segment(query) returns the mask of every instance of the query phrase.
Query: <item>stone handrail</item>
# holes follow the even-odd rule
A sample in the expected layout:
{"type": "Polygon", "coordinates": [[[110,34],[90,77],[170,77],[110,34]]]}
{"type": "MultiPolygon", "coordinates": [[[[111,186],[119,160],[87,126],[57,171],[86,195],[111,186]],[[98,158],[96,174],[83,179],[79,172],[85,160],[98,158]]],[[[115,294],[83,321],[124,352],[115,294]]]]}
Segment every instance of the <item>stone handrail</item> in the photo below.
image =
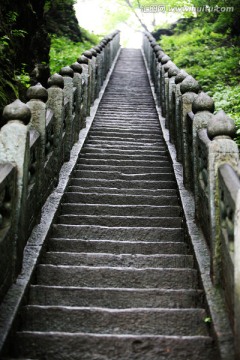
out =
{"type": "Polygon", "coordinates": [[[228,311],[230,320],[236,341],[236,348],[237,358],[240,358],[240,250],[240,196],[239,153],[237,145],[233,140],[235,132],[234,122],[221,110],[214,115],[214,102],[208,95],[200,91],[200,85],[195,79],[184,71],[178,68],[164,52],[150,33],[144,33],[143,38],[143,50],[152,81],[155,89],[156,99],[165,120],[163,122],[169,131],[170,142],[175,145],[177,161],[182,162],[184,187],[193,194],[195,202],[195,217],[205,236],[211,256],[211,262],[209,270],[213,284],[217,288],[221,287],[228,311]]]}
{"type": "Polygon", "coordinates": [[[60,170],[64,162],[69,160],[71,149],[78,139],[80,130],[85,127],[86,118],[90,113],[90,108],[99,93],[104,80],[120,47],[119,41],[121,37],[118,30],[103,39],[98,45],[83,53],[74,64],[62,68],[59,74],[53,74],[48,81],[49,88],[45,89],[41,84],[30,87],[27,92],[28,101],[26,105],[18,100],[5,107],[0,132],[0,302],[3,298],[8,289],[15,280],[21,269],[24,249],[32,229],[40,221],[41,209],[47,198],[58,182],[60,170]]]}

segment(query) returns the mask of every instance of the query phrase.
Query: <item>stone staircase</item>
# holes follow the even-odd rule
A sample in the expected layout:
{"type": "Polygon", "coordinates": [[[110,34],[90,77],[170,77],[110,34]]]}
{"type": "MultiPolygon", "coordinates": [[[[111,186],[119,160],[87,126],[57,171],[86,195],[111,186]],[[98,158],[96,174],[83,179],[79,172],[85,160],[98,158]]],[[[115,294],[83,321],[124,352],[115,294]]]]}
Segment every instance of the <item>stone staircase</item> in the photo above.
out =
{"type": "Polygon", "coordinates": [[[140,50],[123,49],[97,112],[95,119],[77,163],[61,205],[61,210],[50,236],[45,245],[46,249],[38,266],[30,288],[28,302],[21,308],[18,330],[13,337],[12,358],[53,360],[57,359],[86,360],[159,360],[163,359],[182,360],[218,359],[209,326],[204,320],[208,317],[204,304],[204,298],[194,260],[184,236],[182,211],[175,179],[161,132],[157,114],[142,56],[140,50]]]}

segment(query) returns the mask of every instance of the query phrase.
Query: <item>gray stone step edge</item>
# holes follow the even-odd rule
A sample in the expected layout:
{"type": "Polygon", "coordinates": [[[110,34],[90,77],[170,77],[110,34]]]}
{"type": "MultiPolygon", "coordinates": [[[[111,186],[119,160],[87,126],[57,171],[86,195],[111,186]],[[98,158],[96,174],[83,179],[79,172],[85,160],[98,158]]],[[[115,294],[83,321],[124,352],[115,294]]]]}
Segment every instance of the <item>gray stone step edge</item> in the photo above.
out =
{"type": "Polygon", "coordinates": [[[120,48],[104,82],[100,91],[99,96],[91,107],[90,114],[86,119],[86,127],[80,131],[78,142],[72,148],[69,161],[64,163],[59,174],[59,182],[57,186],[47,199],[42,209],[40,223],[34,227],[24,251],[24,254],[22,270],[16,281],[11,287],[7,293],[0,307],[0,356],[4,351],[11,329],[14,325],[17,312],[20,307],[24,302],[25,295],[30,284],[32,276],[41,254],[44,242],[48,235],[57,215],[61,200],[66,189],[72,172],[77,162],[79,154],[84,144],[104,93],[119,56],[121,48],[120,48]]]}
{"type": "Polygon", "coordinates": [[[168,148],[179,191],[180,199],[183,207],[183,211],[186,225],[186,231],[188,234],[191,242],[191,246],[196,260],[200,275],[200,279],[205,293],[209,316],[211,320],[213,335],[219,350],[219,360],[232,360],[235,358],[234,351],[234,339],[226,309],[224,302],[219,290],[213,286],[210,275],[210,256],[206,241],[202,232],[195,222],[194,207],[194,199],[193,194],[184,187],[183,180],[183,168],[181,163],[177,161],[176,150],[174,145],[170,141],[169,131],[165,126],[165,119],[161,113],[161,109],[158,105],[154,87],[147,64],[145,56],[142,49],[142,53],[149,80],[157,111],[160,125],[167,148],[168,148]]]}

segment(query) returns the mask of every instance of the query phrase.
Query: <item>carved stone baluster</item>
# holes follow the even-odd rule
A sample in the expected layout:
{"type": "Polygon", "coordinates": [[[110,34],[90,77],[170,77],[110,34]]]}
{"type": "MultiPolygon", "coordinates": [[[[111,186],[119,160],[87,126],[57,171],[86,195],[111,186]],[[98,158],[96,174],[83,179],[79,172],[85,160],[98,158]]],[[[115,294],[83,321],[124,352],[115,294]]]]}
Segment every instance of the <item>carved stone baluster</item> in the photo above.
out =
{"type": "Polygon", "coordinates": [[[188,75],[181,83],[180,88],[181,94],[182,94],[180,106],[180,110],[181,132],[177,135],[181,136],[182,148],[182,157],[184,181],[185,186],[189,189],[188,179],[184,170],[188,168],[188,156],[189,158],[188,149],[187,126],[187,114],[192,111],[192,104],[194,100],[195,100],[200,89],[200,85],[192,76],[188,75]]]}
{"type": "Polygon", "coordinates": [[[59,171],[63,163],[63,145],[62,138],[64,122],[65,115],[64,112],[64,94],[63,90],[64,86],[64,81],[62,76],[56,73],[51,76],[48,81],[49,88],[48,89],[48,96],[47,107],[53,111],[54,117],[54,134],[55,132],[54,141],[54,150],[56,162],[56,167],[57,169],[56,174],[56,181],[58,181],[59,171]]]}
{"type": "Polygon", "coordinates": [[[212,276],[214,283],[218,284],[221,280],[219,277],[219,262],[220,246],[219,231],[217,231],[216,225],[218,222],[216,217],[219,215],[215,205],[220,203],[218,196],[220,195],[217,190],[218,178],[218,169],[220,165],[227,163],[231,165],[234,169],[238,169],[239,153],[237,144],[232,140],[235,135],[235,125],[233,120],[225,114],[225,112],[221,110],[209,120],[207,127],[207,131],[208,137],[212,140],[209,145],[209,161],[208,165],[209,187],[209,202],[211,225],[211,238],[212,266],[212,276]]]}
{"type": "Polygon", "coordinates": [[[4,122],[7,123],[1,128],[0,135],[0,163],[12,163],[16,165],[17,169],[17,190],[16,213],[16,220],[18,228],[16,242],[16,273],[20,272],[23,255],[23,250],[27,240],[25,236],[25,220],[26,222],[25,214],[28,184],[28,172],[30,160],[29,141],[29,134],[28,127],[31,117],[31,112],[28,106],[19,100],[16,100],[4,108],[3,115],[4,122]]]}

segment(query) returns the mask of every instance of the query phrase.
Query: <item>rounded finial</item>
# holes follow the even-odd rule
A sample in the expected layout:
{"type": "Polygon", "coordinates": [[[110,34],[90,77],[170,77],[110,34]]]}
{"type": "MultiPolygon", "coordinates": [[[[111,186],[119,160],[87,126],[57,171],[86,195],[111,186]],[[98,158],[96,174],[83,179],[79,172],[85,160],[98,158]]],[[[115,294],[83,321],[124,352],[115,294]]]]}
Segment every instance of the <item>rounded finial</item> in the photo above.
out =
{"type": "Polygon", "coordinates": [[[58,87],[63,89],[64,87],[64,82],[63,78],[60,74],[56,73],[52,75],[48,80],[48,86],[51,87],[53,86],[58,87]]]}
{"type": "Polygon", "coordinates": [[[182,82],[180,86],[180,90],[182,94],[186,93],[187,92],[191,92],[198,93],[200,89],[200,85],[199,84],[192,76],[188,75],[182,82]]]}
{"type": "Polygon", "coordinates": [[[161,56],[161,58],[164,54],[165,53],[161,50],[158,50],[156,54],[156,55],[158,58],[159,61],[159,56],[161,56]]]}
{"type": "Polygon", "coordinates": [[[97,55],[97,51],[93,48],[92,47],[89,51],[91,52],[92,56],[96,57],[97,55]]]}
{"type": "Polygon", "coordinates": [[[27,98],[30,100],[34,99],[35,100],[40,100],[44,102],[46,102],[48,98],[48,93],[46,89],[39,83],[35,85],[28,88],[27,93],[27,98]]]}
{"type": "Polygon", "coordinates": [[[31,112],[28,106],[24,103],[18,99],[6,106],[5,107],[3,111],[3,117],[4,123],[0,125],[2,126],[4,125],[9,121],[14,120],[18,120],[22,122],[22,123],[26,125],[30,122],[31,116],[31,112]]]}
{"type": "Polygon", "coordinates": [[[175,79],[175,83],[178,84],[182,82],[188,75],[188,74],[185,70],[181,69],[177,75],[175,79]]]}
{"type": "Polygon", "coordinates": [[[214,139],[215,137],[230,138],[234,138],[236,131],[236,127],[233,119],[232,119],[228,116],[226,114],[223,110],[219,110],[209,121],[207,127],[207,131],[209,139],[214,139]]]}
{"type": "Polygon", "coordinates": [[[89,50],[87,50],[83,52],[83,55],[87,57],[89,59],[93,58],[92,57],[92,52],[89,50]]]}
{"type": "Polygon", "coordinates": [[[72,70],[70,66],[66,66],[66,67],[61,68],[60,73],[60,75],[65,76],[71,77],[71,79],[74,75],[73,68],[72,70]]]}
{"type": "Polygon", "coordinates": [[[161,59],[161,63],[164,64],[165,64],[170,60],[171,60],[169,56],[165,54],[161,59]]]}
{"type": "Polygon", "coordinates": [[[166,55],[163,51],[159,51],[158,54],[158,62],[161,62],[161,59],[166,55]]]}
{"type": "Polygon", "coordinates": [[[167,71],[168,73],[168,69],[169,70],[171,66],[175,65],[170,59],[168,62],[163,65],[163,67],[166,73],[167,71]]]}
{"type": "Polygon", "coordinates": [[[179,72],[180,71],[178,67],[173,63],[170,67],[168,71],[168,77],[170,78],[177,75],[179,72]]]}
{"type": "Polygon", "coordinates": [[[157,54],[158,51],[162,50],[162,49],[159,44],[156,44],[154,47],[154,52],[157,54]]]}
{"type": "Polygon", "coordinates": [[[77,59],[77,61],[78,63],[83,64],[88,64],[88,58],[82,55],[77,59]]]}
{"type": "Polygon", "coordinates": [[[77,62],[74,63],[70,66],[75,73],[77,73],[81,74],[82,72],[82,66],[77,62]]]}
{"type": "Polygon", "coordinates": [[[102,50],[100,46],[98,45],[94,46],[93,45],[93,49],[95,49],[97,53],[101,53],[101,49],[102,50]]]}
{"type": "Polygon", "coordinates": [[[213,99],[208,95],[204,92],[200,92],[193,102],[192,105],[192,110],[194,114],[201,111],[208,111],[212,113],[213,113],[215,108],[213,99]]]}

